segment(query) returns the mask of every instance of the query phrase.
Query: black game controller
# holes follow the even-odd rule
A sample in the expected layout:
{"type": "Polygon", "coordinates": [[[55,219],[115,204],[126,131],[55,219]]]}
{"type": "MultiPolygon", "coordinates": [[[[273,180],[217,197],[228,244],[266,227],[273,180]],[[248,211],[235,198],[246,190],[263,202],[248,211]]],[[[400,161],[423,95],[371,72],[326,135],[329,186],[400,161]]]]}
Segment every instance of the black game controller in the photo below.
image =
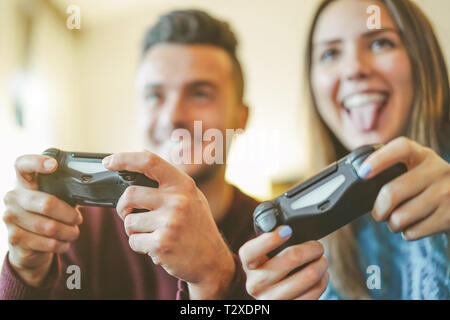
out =
{"type": "Polygon", "coordinates": [[[158,183],[142,174],[133,172],[123,171],[118,172],[105,169],[102,164],[102,159],[111,154],[92,153],[66,152],[53,148],[44,151],[43,154],[54,158],[58,163],[58,167],[56,171],[50,174],[38,174],[38,180],[39,190],[53,195],[73,206],[78,205],[108,207],[116,207],[118,200],[128,186],[135,185],[157,188],[158,183]]]}
{"type": "Polygon", "coordinates": [[[368,145],[359,148],[340,160],[332,164],[318,174],[271,201],[265,202],[256,207],[253,218],[256,233],[270,232],[280,225],[289,225],[293,230],[293,236],[280,247],[269,253],[269,257],[274,255],[290,245],[302,243],[311,240],[318,240],[324,237],[361,216],[371,211],[379,191],[383,185],[405,172],[408,168],[402,163],[398,163],[387,169],[371,179],[365,180],[358,176],[357,171],[364,160],[373,152],[381,147],[381,145],[368,145]]]}

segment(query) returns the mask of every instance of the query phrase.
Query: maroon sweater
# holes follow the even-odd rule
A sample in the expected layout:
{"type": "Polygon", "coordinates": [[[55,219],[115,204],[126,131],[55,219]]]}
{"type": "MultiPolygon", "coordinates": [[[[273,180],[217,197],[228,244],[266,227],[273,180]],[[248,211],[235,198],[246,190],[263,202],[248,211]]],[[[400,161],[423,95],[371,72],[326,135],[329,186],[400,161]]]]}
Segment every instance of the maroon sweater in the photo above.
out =
{"type": "MultiPolygon", "coordinates": [[[[122,221],[114,209],[108,209],[96,207],[81,207],[84,221],[80,228],[80,236],[72,245],[67,253],[55,256],[50,272],[42,285],[37,288],[26,285],[11,267],[7,254],[0,275],[0,299],[166,299],[189,299],[187,287],[185,283],[170,275],[161,267],[154,264],[149,256],[138,254],[130,249],[122,221]],[[66,273],[69,265],[76,265],[80,267],[81,281],[81,289],[68,289],[66,282],[72,273],[66,273]]],[[[227,214],[218,226],[234,255],[236,266],[236,272],[229,290],[224,299],[245,299],[250,298],[245,289],[245,275],[237,255],[239,248],[254,235],[252,219],[252,214],[257,202],[234,188],[234,200],[227,214]]]]}

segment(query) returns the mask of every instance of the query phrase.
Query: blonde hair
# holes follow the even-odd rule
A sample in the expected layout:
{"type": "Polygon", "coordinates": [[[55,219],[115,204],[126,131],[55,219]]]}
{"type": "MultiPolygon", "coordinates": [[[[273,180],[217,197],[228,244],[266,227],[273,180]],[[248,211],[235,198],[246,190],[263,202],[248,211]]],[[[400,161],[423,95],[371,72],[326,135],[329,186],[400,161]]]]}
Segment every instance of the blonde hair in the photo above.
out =
{"type": "MultiPolygon", "coordinates": [[[[413,103],[405,131],[406,136],[439,152],[449,152],[450,123],[449,106],[449,81],[445,60],[431,23],[421,10],[411,0],[377,0],[386,6],[399,31],[411,62],[413,75],[414,95],[413,103]]],[[[344,299],[370,299],[363,274],[358,266],[358,258],[360,251],[356,239],[355,224],[349,224],[325,238],[324,243],[329,256],[330,269],[330,281],[344,299]]],[[[306,53],[306,86],[307,92],[312,102],[308,111],[308,121],[310,137],[311,172],[315,172],[341,157],[348,152],[326,125],[318,113],[316,108],[311,86],[312,46],[313,34],[318,20],[323,10],[331,3],[338,0],[323,0],[316,11],[310,30],[306,53]]]]}

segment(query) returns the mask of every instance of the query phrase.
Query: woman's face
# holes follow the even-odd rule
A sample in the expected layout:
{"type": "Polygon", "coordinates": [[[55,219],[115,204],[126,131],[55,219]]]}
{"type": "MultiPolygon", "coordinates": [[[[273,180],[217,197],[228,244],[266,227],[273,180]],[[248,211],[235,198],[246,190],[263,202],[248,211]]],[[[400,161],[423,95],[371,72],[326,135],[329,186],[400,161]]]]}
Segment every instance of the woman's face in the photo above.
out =
{"type": "Polygon", "coordinates": [[[362,0],[340,0],[332,3],[326,7],[319,17],[313,36],[311,84],[318,111],[328,126],[347,149],[351,150],[365,144],[385,143],[403,133],[413,101],[413,85],[411,63],[396,26],[384,4],[376,1],[362,0]],[[380,9],[381,29],[369,29],[368,22],[372,14],[366,13],[369,5],[377,5],[380,9]]]}

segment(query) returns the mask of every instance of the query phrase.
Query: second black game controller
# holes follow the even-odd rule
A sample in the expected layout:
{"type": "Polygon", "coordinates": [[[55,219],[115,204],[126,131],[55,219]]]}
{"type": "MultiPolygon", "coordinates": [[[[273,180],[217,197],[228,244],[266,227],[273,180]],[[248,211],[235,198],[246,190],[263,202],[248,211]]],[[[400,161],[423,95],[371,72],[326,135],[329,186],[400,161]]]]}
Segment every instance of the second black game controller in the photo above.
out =
{"type": "Polygon", "coordinates": [[[357,173],[363,161],[373,152],[382,146],[380,145],[367,145],[359,148],[340,160],[332,164],[318,174],[274,199],[263,203],[256,207],[253,218],[256,233],[270,232],[280,225],[289,225],[293,230],[293,235],[285,244],[268,255],[272,256],[288,246],[312,240],[318,240],[324,237],[372,210],[376,198],[383,185],[407,171],[406,166],[402,163],[396,164],[372,178],[367,180],[360,178],[357,173]]]}

